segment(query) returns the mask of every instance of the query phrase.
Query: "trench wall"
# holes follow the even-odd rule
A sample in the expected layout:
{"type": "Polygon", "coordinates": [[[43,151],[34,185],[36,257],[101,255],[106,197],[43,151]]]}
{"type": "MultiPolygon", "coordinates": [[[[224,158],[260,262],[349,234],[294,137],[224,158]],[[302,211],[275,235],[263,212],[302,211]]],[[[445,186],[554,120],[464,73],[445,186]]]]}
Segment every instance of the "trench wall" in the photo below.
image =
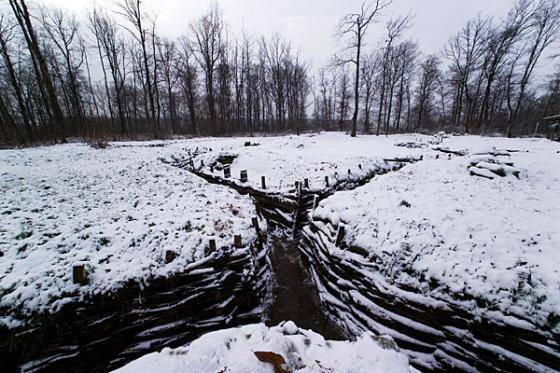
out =
{"type": "Polygon", "coordinates": [[[338,227],[326,222],[312,222],[302,230],[299,242],[299,249],[304,256],[326,310],[330,317],[350,334],[355,335],[367,330],[392,336],[417,367],[427,370],[498,371],[533,371],[560,370],[560,336],[534,326],[530,329],[480,318],[453,304],[416,293],[411,289],[398,288],[385,282],[381,275],[376,274],[379,263],[367,259],[368,251],[355,247],[336,247],[338,227]],[[340,250],[344,250],[345,255],[336,255],[340,250]]]}
{"type": "Polygon", "coordinates": [[[260,242],[253,242],[249,247],[224,249],[212,253],[205,259],[186,271],[167,278],[155,278],[143,287],[135,283],[128,284],[114,294],[96,297],[84,303],[71,303],[56,314],[36,316],[28,326],[12,330],[0,329],[0,365],[3,371],[54,371],[91,372],[111,370],[145,354],[166,347],[177,347],[193,340],[205,332],[253,322],[260,322],[262,311],[262,298],[266,295],[269,279],[269,264],[267,248],[260,242]]]}

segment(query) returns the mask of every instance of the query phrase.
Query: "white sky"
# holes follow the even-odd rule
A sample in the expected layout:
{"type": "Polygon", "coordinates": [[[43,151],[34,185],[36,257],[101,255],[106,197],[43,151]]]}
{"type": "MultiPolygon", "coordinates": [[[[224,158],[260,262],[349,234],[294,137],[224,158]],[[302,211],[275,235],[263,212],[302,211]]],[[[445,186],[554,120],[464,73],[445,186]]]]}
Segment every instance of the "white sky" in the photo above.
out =
{"type": "MultiPolygon", "coordinates": [[[[311,62],[314,68],[326,63],[338,46],[333,37],[336,24],[344,14],[359,9],[363,0],[215,0],[222,10],[229,25],[231,34],[235,36],[244,28],[249,35],[279,33],[301,52],[302,56],[311,62]]],[[[374,26],[368,36],[369,44],[373,47],[383,36],[381,30],[382,24],[392,15],[412,13],[414,17],[414,27],[405,35],[420,42],[421,51],[425,54],[436,53],[440,51],[449,38],[461,28],[467,20],[480,13],[498,18],[504,17],[513,4],[515,0],[394,0],[393,5],[384,12],[385,16],[379,25],[374,26]]],[[[208,10],[212,0],[144,0],[145,9],[158,15],[157,21],[159,32],[171,38],[187,31],[189,23],[208,10]]],[[[91,0],[42,0],[43,3],[67,9],[80,15],[95,3],[91,0]]],[[[114,9],[115,0],[95,0],[98,5],[114,9]]]]}

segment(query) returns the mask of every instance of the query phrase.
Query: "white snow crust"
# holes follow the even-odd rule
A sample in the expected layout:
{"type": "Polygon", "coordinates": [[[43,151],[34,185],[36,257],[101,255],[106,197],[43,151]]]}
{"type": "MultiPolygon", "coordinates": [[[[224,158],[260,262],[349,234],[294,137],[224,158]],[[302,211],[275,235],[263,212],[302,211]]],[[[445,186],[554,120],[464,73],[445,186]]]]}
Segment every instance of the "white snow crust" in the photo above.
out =
{"type": "Polygon", "coordinates": [[[242,196],[228,188],[212,185],[186,171],[162,162],[159,158],[168,158],[170,154],[182,153],[185,143],[142,142],[115,144],[107,149],[97,150],[82,144],[70,144],[29,149],[0,151],[0,304],[4,311],[0,321],[11,327],[19,325],[10,312],[16,309],[23,315],[39,312],[55,312],[66,303],[92,295],[114,291],[131,280],[144,284],[154,277],[166,276],[186,270],[188,266],[203,259],[209,239],[215,238],[218,247],[233,246],[233,234],[241,234],[244,243],[255,240],[250,218],[257,215],[250,197],[242,196]],[[87,267],[89,283],[83,287],[72,282],[72,265],[82,263],[87,267]],[[174,250],[178,256],[168,265],[165,261],[165,250],[174,250]],[[162,143],[164,147],[150,147],[155,143],[162,143]]]}
{"type": "MultiPolygon", "coordinates": [[[[490,179],[469,175],[470,157],[448,157],[442,154],[436,159],[433,152],[426,154],[424,161],[409,165],[397,172],[377,177],[366,185],[351,191],[339,192],[320,203],[313,216],[317,225],[343,223],[346,227],[345,242],[366,249],[369,253],[367,260],[378,264],[379,275],[390,284],[415,288],[427,300],[442,300],[456,304],[490,320],[531,328],[531,323],[559,333],[558,317],[560,313],[560,212],[560,163],[559,144],[542,139],[512,139],[471,136],[453,136],[444,140],[442,145],[455,150],[465,150],[470,154],[504,153],[504,149],[515,150],[510,156],[496,155],[524,171],[519,179],[512,175],[490,179]]],[[[342,258],[354,255],[330,245],[329,249],[342,258]]]]}
{"type": "Polygon", "coordinates": [[[172,349],[167,348],[159,352],[149,354],[115,371],[117,373],[150,372],[172,373],[227,372],[236,373],[253,372],[274,373],[273,365],[261,361],[255,356],[255,352],[272,352],[282,356],[285,363],[284,368],[291,372],[349,372],[360,373],[415,372],[414,368],[410,367],[407,357],[391,347],[392,341],[389,337],[375,337],[369,333],[364,334],[355,341],[327,341],[320,335],[311,331],[298,328],[290,321],[268,329],[263,323],[209,333],[192,342],[189,346],[172,349]]]}

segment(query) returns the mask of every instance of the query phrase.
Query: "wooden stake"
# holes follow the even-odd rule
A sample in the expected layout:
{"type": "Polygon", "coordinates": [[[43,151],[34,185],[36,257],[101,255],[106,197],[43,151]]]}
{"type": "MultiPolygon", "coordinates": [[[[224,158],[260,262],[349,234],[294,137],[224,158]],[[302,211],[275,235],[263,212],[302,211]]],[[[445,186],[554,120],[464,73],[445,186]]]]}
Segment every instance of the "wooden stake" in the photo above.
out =
{"type": "Polygon", "coordinates": [[[170,263],[175,259],[177,255],[175,251],[170,250],[166,250],[165,257],[165,261],[166,263],[170,263]]]}
{"type": "Polygon", "coordinates": [[[345,232],[345,228],[343,224],[339,224],[338,228],[337,235],[335,243],[336,246],[339,247],[344,237],[345,232]]]}
{"type": "Polygon", "coordinates": [[[329,187],[329,177],[327,176],[325,176],[325,183],[326,187],[329,187]]]}
{"type": "Polygon", "coordinates": [[[84,264],[76,264],[74,265],[73,266],[73,283],[76,284],[84,285],[88,283],[87,277],[87,273],[84,264]]]}
{"type": "Polygon", "coordinates": [[[231,169],[229,165],[225,165],[223,169],[224,173],[224,178],[230,178],[231,176],[231,169]]]}
{"type": "Polygon", "coordinates": [[[254,217],[250,220],[252,220],[252,224],[257,231],[259,231],[258,217],[254,217]]]}
{"type": "Polygon", "coordinates": [[[248,175],[247,170],[241,170],[240,173],[240,180],[242,183],[246,183],[248,180],[248,175]]]}
{"type": "Polygon", "coordinates": [[[216,243],[215,239],[210,239],[209,242],[209,247],[210,253],[215,252],[217,249],[216,243]]]}
{"type": "Polygon", "coordinates": [[[261,185],[262,189],[266,189],[266,180],[265,176],[261,176],[261,185]]]}
{"type": "Polygon", "coordinates": [[[234,235],[234,246],[237,248],[242,248],[243,246],[241,235],[234,235]]]}
{"type": "Polygon", "coordinates": [[[254,227],[256,231],[257,236],[260,242],[261,240],[261,233],[257,217],[253,217],[252,220],[252,224],[254,227]]]}
{"type": "Polygon", "coordinates": [[[304,178],[304,187],[305,189],[309,189],[309,180],[308,178],[304,178]]]}

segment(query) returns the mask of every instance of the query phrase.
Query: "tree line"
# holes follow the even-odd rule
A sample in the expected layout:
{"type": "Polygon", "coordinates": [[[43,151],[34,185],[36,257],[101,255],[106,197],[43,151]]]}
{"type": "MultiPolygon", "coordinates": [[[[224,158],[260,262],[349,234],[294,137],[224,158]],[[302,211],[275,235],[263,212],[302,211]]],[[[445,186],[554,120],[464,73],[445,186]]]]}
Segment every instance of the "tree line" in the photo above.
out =
{"type": "Polygon", "coordinates": [[[119,0],[112,11],[94,7],[82,19],[58,9],[41,6],[29,7],[25,0],[9,0],[0,17],[0,144],[25,145],[46,142],[64,142],[73,137],[100,140],[163,138],[178,135],[199,135],[222,136],[237,134],[292,132],[319,129],[382,134],[441,129],[471,133],[499,132],[510,136],[529,134],[542,116],[560,113],[560,68],[542,85],[536,84],[537,67],[558,41],[560,30],[560,5],[555,0],[518,0],[505,18],[499,21],[481,16],[468,21],[437,55],[422,55],[418,41],[404,37],[413,26],[411,16],[394,17],[385,23],[383,41],[376,43],[368,38],[368,30],[391,4],[389,0],[377,0],[364,4],[358,12],[343,16],[337,28],[344,47],[314,75],[309,64],[281,35],[232,38],[223,14],[216,5],[187,26],[183,35],[173,40],[158,33],[156,17],[144,11],[141,0],[119,0]]]}
{"type": "Polygon", "coordinates": [[[442,129],[465,133],[500,133],[508,136],[532,134],[543,116],[560,114],[558,78],[560,74],[560,66],[540,85],[536,78],[538,62],[553,64],[557,56],[546,54],[552,51],[560,36],[560,2],[553,0],[518,0],[503,20],[496,20],[489,17],[478,16],[468,21],[449,41],[440,54],[423,56],[417,41],[403,37],[412,26],[411,15],[392,17],[384,26],[384,41],[367,51],[365,40],[369,25],[377,19],[381,11],[392,3],[388,0],[377,0],[371,3],[364,3],[360,11],[344,16],[337,28],[345,43],[342,51],[334,57],[330,67],[320,70],[315,100],[315,118],[322,123],[330,123],[343,129],[350,125],[351,135],[356,134],[360,117],[363,132],[379,134],[442,129]],[[352,121],[347,121],[353,108],[352,121]]]}

